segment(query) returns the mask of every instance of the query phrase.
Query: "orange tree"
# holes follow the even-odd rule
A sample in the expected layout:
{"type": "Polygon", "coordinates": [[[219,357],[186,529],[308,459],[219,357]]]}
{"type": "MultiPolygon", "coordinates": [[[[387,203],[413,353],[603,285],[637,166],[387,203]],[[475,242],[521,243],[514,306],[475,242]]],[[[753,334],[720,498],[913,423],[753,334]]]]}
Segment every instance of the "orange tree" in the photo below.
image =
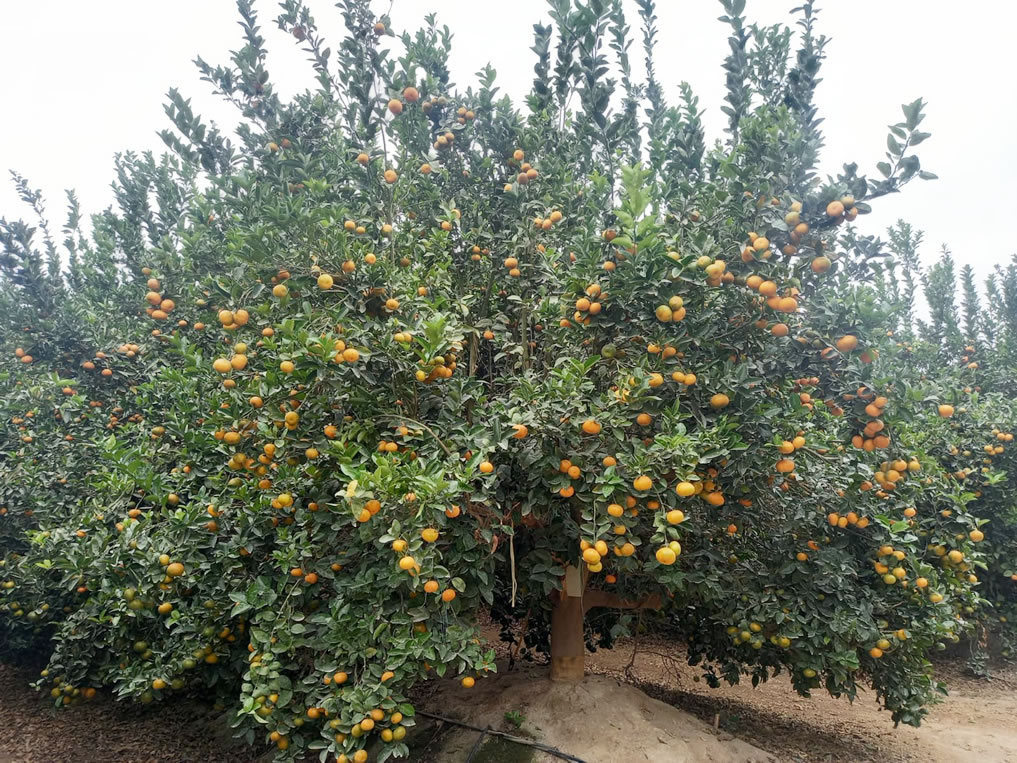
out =
{"type": "MultiPolygon", "coordinates": [[[[920,477],[935,463],[896,434],[898,400],[874,362],[892,305],[878,279],[885,248],[850,225],[871,201],[927,174],[910,149],[924,139],[920,100],[905,106],[874,180],[851,165],[824,184],[815,172],[822,139],[812,98],[824,49],[811,2],[801,8],[796,51],[788,30],[747,25],[741,0],[723,2],[732,51],[725,62],[727,138],[708,149],[697,100],[684,85],[677,105],[667,104],[652,61],[657,26],[652,0],[638,2],[647,76],[638,83],[630,67],[630,29],[618,3],[553,4],[551,25],[535,27],[536,76],[523,113],[497,94],[493,70],[480,71],[478,89],[455,90],[447,72],[450,35],[434,23],[396,40],[363,0],[340,2],[347,33],[332,54],[306,6],[287,0],[277,23],[310,55],[320,86],[286,104],[274,93],[254,9],[240,0],[245,43],[224,67],[197,61],[203,75],[242,116],[236,144],[200,120],[177,92],[170,92],[170,158],[126,155],[118,161],[117,203],[82,236],[72,198],[64,269],[37,195],[21,184],[41,223],[3,222],[3,575],[1,628],[8,648],[52,650],[39,685],[64,705],[104,688],[148,703],[189,687],[215,689],[249,742],[274,741],[281,761],[312,748],[346,761],[405,754],[414,682],[453,675],[467,688],[495,665],[476,620],[487,609],[525,648],[549,653],[554,678],[581,679],[585,642],[609,644],[639,609],[682,640],[710,683],[789,670],[796,690],[854,695],[858,682],[870,683],[898,722],[918,724],[935,691],[925,653],[961,628],[954,609],[976,604],[975,585],[956,571],[979,556],[970,538],[950,541],[961,560],[948,569],[933,566],[906,510],[920,496],[946,501],[944,488],[920,477]]],[[[949,517],[931,514],[922,532],[939,533],[973,520],[961,502],[949,517]]]]}
{"type": "Polygon", "coordinates": [[[987,280],[983,305],[969,264],[956,273],[954,260],[948,251],[931,268],[922,268],[916,255],[923,236],[901,222],[890,232],[897,276],[883,279],[882,290],[893,308],[886,354],[879,360],[907,403],[901,435],[914,450],[927,453],[939,467],[934,476],[945,483],[946,491],[925,491],[916,504],[918,533],[927,540],[927,554],[933,562],[969,577],[968,582],[978,583],[978,601],[955,602],[956,617],[971,634],[972,664],[978,671],[986,670],[986,646],[994,642],[1004,657],[1013,657],[1017,642],[1013,624],[1017,618],[1017,515],[1012,484],[1016,467],[1012,444],[1017,427],[1013,375],[1017,330],[1017,266],[997,267],[987,280]],[[979,541],[982,553],[977,562],[953,564],[949,554],[965,537],[979,541]],[[928,317],[917,317],[913,300],[920,281],[928,307],[928,317]],[[925,516],[937,512],[953,521],[929,529],[925,516]],[[953,516],[959,505],[976,518],[953,516]]]}

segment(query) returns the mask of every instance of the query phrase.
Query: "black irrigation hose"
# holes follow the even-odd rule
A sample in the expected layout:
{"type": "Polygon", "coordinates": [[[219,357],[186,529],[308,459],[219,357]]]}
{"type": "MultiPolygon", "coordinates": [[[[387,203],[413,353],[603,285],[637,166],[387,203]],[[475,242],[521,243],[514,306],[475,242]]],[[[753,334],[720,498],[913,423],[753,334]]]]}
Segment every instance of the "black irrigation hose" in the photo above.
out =
{"type": "Polygon", "coordinates": [[[510,742],[534,748],[559,758],[576,763],[586,763],[586,761],[552,747],[488,728],[483,728],[446,717],[422,711],[417,711],[417,715],[452,724],[475,731],[482,732],[470,753],[467,762],[471,761],[481,742],[487,734],[503,738],[510,742]]]}
{"type": "Polygon", "coordinates": [[[480,748],[481,745],[487,734],[490,729],[488,728],[482,730],[471,749],[464,763],[472,763],[474,759],[474,756],[480,748]]]}

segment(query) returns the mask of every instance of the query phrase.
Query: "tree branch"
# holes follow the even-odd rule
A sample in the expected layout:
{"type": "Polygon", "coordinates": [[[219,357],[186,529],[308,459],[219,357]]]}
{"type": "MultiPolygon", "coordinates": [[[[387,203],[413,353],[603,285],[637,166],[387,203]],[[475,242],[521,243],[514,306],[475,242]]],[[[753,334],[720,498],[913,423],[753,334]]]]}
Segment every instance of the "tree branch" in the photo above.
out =
{"type": "Polygon", "coordinates": [[[626,600],[616,594],[601,590],[594,589],[586,592],[583,597],[584,612],[596,607],[605,607],[617,609],[648,609],[659,610],[661,605],[661,596],[655,593],[637,601],[626,600]]]}

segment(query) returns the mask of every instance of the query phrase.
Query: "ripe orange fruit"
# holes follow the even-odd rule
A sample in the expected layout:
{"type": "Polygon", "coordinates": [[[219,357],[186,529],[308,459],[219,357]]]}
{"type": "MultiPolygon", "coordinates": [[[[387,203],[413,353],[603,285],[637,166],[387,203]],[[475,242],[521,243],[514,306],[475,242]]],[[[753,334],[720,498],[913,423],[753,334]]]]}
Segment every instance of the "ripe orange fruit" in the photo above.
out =
{"type": "Polygon", "coordinates": [[[674,549],[669,546],[665,546],[658,549],[655,554],[655,557],[658,563],[668,566],[674,564],[677,559],[677,554],[674,549]]]}
{"type": "Polygon", "coordinates": [[[726,394],[718,393],[711,396],[710,403],[711,407],[717,410],[724,408],[731,402],[729,398],[726,394]]]}
{"type": "Polygon", "coordinates": [[[834,200],[829,203],[826,208],[826,214],[830,217],[840,217],[844,212],[844,204],[837,200],[834,200]]]}
{"type": "Polygon", "coordinates": [[[394,115],[398,115],[402,113],[403,109],[403,105],[401,101],[395,98],[394,98],[389,101],[387,106],[389,111],[394,115]]]}
{"type": "Polygon", "coordinates": [[[954,408],[952,405],[944,404],[940,404],[938,407],[938,413],[940,417],[948,418],[954,416],[954,408]]]}
{"type": "Polygon", "coordinates": [[[582,424],[582,431],[588,435],[595,435],[600,433],[601,429],[601,425],[594,419],[587,419],[582,424]]]}
{"type": "Polygon", "coordinates": [[[842,352],[849,352],[855,349],[858,345],[858,337],[853,335],[845,335],[836,340],[835,344],[838,350],[842,352]]]}
{"type": "Polygon", "coordinates": [[[646,475],[639,475],[633,482],[633,487],[636,491],[643,492],[649,491],[653,485],[651,478],[646,475]]]}
{"type": "Polygon", "coordinates": [[[479,471],[484,474],[489,474],[494,471],[494,467],[492,463],[488,461],[484,461],[479,464],[479,471]]]}

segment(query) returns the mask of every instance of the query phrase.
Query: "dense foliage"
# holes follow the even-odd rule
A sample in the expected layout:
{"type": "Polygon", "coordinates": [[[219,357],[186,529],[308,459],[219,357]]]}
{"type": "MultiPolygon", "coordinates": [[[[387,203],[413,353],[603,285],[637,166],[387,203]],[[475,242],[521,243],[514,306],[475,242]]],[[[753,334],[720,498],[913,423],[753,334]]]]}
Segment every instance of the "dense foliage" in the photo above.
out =
{"type": "Polygon", "coordinates": [[[0,220],[0,565],[0,636],[6,652],[51,654],[39,686],[65,705],[106,690],[148,703],[192,687],[217,692],[250,743],[275,742],[280,761],[312,748],[343,761],[404,755],[413,684],[452,675],[466,688],[496,666],[476,617],[489,611],[524,655],[550,649],[552,612],[576,592],[597,609],[586,622],[589,642],[607,645],[639,614],[682,641],[710,683],[789,671],[797,690],[850,695],[868,683],[898,722],[917,724],[939,688],[930,675],[928,652],[965,635],[1014,650],[1017,519],[1012,484],[1017,315],[1017,264],[992,277],[984,309],[968,271],[960,309],[951,259],[922,271],[916,234],[901,224],[886,243],[859,230],[870,203],[920,177],[921,101],[907,104],[872,178],[852,164],[824,182],[815,171],[823,140],[812,99],[824,50],[811,1],[798,11],[798,31],[747,24],[741,0],[722,0],[729,37],[725,139],[708,144],[697,99],[684,84],[679,104],[668,104],[653,65],[654,0],[637,0],[647,75],[640,83],[630,69],[631,30],[618,1],[551,2],[551,24],[535,26],[535,80],[524,111],[499,95],[490,69],[465,93],[449,82],[449,32],[436,25],[396,38],[363,0],[338,2],[348,33],[331,53],[303,3],[285,0],[277,24],[309,53],[320,87],[283,103],[269,81],[265,45],[250,0],[239,1],[246,42],[223,67],[198,62],[204,76],[244,118],[233,140],[199,119],[181,95],[170,92],[167,156],[125,154],[117,160],[116,207],[94,216],[86,235],[74,195],[59,244],[36,191],[15,177],[38,222],[0,220]],[[931,308],[926,321],[914,303],[922,289],[931,308]]]}

